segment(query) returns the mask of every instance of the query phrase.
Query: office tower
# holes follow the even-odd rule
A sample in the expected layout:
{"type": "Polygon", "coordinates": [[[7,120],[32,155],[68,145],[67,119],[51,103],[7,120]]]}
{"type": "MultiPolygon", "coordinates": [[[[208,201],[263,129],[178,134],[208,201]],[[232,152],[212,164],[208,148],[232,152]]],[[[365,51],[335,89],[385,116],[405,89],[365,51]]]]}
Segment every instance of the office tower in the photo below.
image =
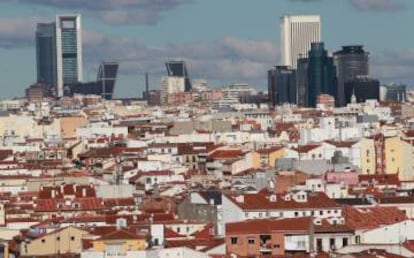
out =
{"type": "Polygon", "coordinates": [[[80,15],[58,15],[56,18],[56,39],[57,61],[57,96],[59,97],[63,96],[64,88],[69,87],[83,80],[83,73],[82,46],[81,23],[81,19],[80,15]]]}
{"type": "Polygon", "coordinates": [[[337,71],[338,85],[336,102],[338,106],[344,106],[346,103],[345,95],[345,91],[344,87],[346,82],[351,80],[359,76],[368,76],[369,72],[369,53],[363,50],[363,46],[357,45],[351,46],[343,46],[342,50],[338,51],[333,54],[334,61],[337,71]]]}
{"type": "Polygon", "coordinates": [[[324,47],[324,43],[320,42],[316,43],[312,43],[308,56],[308,105],[311,107],[316,107],[318,95],[323,94],[328,94],[332,96],[336,96],[337,81],[336,76],[336,69],[333,63],[333,58],[328,56],[328,54],[324,47]]]}
{"type": "Polygon", "coordinates": [[[268,88],[269,100],[270,104],[273,108],[278,105],[289,103],[296,104],[296,76],[295,71],[289,67],[285,66],[276,66],[268,71],[268,88]]]}
{"type": "Polygon", "coordinates": [[[166,66],[168,74],[168,77],[172,77],[183,78],[184,80],[184,91],[186,92],[191,91],[192,87],[188,74],[187,68],[185,62],[181,60],[180,61],[176,60],[171,60],[167,62],[166,61],[166,66]]]}
{"type": "Polygon", "coordinates": [[[364,102],[369,99],[374,99],[379,100],[380,96],[380,90],[379,81],[375,79],[370,78],[366,76],[359,76],[345,83],[345,91],[346,103],[351,103],[351,99],[355,97],[357,103],[364,102]]]}
{"type": "Polygon", "coordinates": [[[102,98],[107,99],[112,99],[113,94],[115,86],[119,64],[116,62],[102,62],[99,68],[98,72],[97,81],[98,85],[102,88],[101,94],[102,98]]]}
{"type": "Polygon", "coordinates": [[[380,87],[381,93],[381,100],[383,101],[400,102],[404,102],[407,100],[407,96],[406,85],[400,84],[393,83],[385,85],[384,85],[380,87]]]}
{"type": "Polygon", "coordinates": [[[297,98],[297,102],[298,106],[305,107],[309,106],[308,105],[308,59],[306,58],[299,58],[297,61],[296,80],[297,98]]]}
{"type": "Polygon", "coordinates": [[[281,17],[281,45],[282,65],[289,66],[296,70],[297,66],[297,58],[306,58],[308,53],[311,47],[311,43],[317,42],[321,42],[321,19],[319,15],[288,15],[281,17]]]}
{"type": "Polygon", "coordinates": [[[78,94],[89,95],[87,94],[98,95],[104,99],[108,100],[113,98],[113,94],[115,87],[119,65],[117,62],[113,62],[104,61],[100,65],[97,76],[97,80],[95,81],[83,83],[79,82],[68,86],[66,89],[70,89],[64,94],[70,96],[74,94],[78,94]]]}
{"type": "Polygon", "coordinates": [[[36,31],[36,51],[37,73],[37,83],[43,83],[47,85],[47,91],[48,95],[52,94],[57,84],[56,53],[56,28],[55,23],[38,23],[36,31]]]}

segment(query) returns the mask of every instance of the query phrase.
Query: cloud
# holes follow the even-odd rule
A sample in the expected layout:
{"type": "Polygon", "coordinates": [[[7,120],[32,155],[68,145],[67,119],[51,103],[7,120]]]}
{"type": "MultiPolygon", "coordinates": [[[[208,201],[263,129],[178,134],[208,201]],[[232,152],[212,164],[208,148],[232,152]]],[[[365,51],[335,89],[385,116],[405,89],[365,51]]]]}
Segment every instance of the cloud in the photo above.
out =
{"type": "Polygon", "coordinates": [[[182,44],[171,43],[163,47],[159,47],[149,46],[138,41],[127,38],[115,38],[105,37],[96,33],[85,33],[84,53],[86,62],[90,67],[95,66],[101,61],[103,55],[107,59],[118,60],[120,63],[120,72],[128,75],[141,74],[147,72],[160,76],[165,75],[165,69],[164,65],[165,61],[176,58],[186,60],[190,74],[192,78],[200,77],[212,80],[231,80],[235,81],[254,80],[262,79],[266,77],[266,71],[278,61],[278,49],[271,41],[262,41],[244,40],[233,37],[226,37],[210,42],[205,41],[182,44]]]}
{"type": "MultiPolygon", "coordinates": [[[[184,4],[191,3],[196,0],[18,0],[18,2],[27,4],[38,5],[60,9],[66,9],[78,12],[86,12],[87,15],[91,14],[106,23],[111,25],[130,24],[143,24],[150,25],[155,24],[163,18],[163,14],[166,12],[184,4]]],[[[0,0],[0,2],[7,2],[11,0],[0,0]]]]}
{"type": "Polygon", "coordinates": [[[34,46],[35,38],[35,33],[36,23],[42,20],[38,18],[29,18],[25,19],[13,18],[0,18],[0,48],[12,49],[15,48],[31,47],[34,46]]]}
{"type": "Polygon", "coordinates": [[[400,0],[349,0],[349,3],[355,8],[359,10],[366,11],[398,11],[403,9],[406,7],[404,3],[400,0]]]}
{"type": "Polygon", "coordinates": [[[414,69],[414,49],[410,49],[406,50],[400,51],[395,51],[385,50],[381,52],[377,53],[373,53],[371,60],[371,73],[373,77],[378,78],[383,82],[387,82],[394,81],[403,82],[412,84],[414,78],[412,72],[414,69]]]}

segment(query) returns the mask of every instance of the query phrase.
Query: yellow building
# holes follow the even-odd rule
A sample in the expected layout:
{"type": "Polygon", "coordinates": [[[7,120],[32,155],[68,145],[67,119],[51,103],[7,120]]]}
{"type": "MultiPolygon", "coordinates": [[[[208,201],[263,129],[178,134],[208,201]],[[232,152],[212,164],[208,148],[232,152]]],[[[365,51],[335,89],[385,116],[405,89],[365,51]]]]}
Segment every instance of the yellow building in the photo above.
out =
{"type": "Polygon", "coordinates": [[[38,236],[31,237],[29,233],[25,238],[18,246],[21,256],[27,256],[34,257],[44,255],[50,255],[70,253],[80,253],[82,250],[82,240],[83,236],[87,235],[88,231],[76,227],[70,226],[65,228],[61,228],[49,233],[45,234],[38,234],[38,236]]]}
{"type": "Polygon", "coordinates": [[[145,250],[148,245],[146,236],[137,235],[131,232],[124,229],[120,229],[109,233],[96,240],[93,241],[93,247],[94,251],[100,252],[104,252],[108,255],[122,255],[127,253],[127,251],[136,251],[145,250]]]}
{"type": "Polygon", "coordinates": [[[360,148],[361,164],[361,170],[362,174],[374,174],[376,169],[376,159],[374,139],[364,138],[359,141],[360,148]]]}
{"type": "Polygon", "coordinates": [[[402,164],[404,157],[403,158],[402,147],[402,142],[400,138],[400,137],[395,136],[397,137],[391,137],[385,138],[384,146],[385,158],[385,172],[388,174],[395,174],[398,172],[402,173],[402,164]]]}
{"type": "Polygon", "coordinates": [[[257,153],[259,153],[260,157],[260,164],[267,165],[274,168],[276,164],[276,160],[279,158],[283,158],[285,154],[284,148],[281,146],[274,146],[274,147],[263,149],[258,150],[257,153]]]}
{"type": "Polygon", "coordinates": [[[75,116],[71,117],[65,117],[59,118],[61,130],[61,134],[62,138],[72,137],[76,136],[76,129],[87,125],[88,124],[88,120],[84,117],[80,116],[75,116]]]}

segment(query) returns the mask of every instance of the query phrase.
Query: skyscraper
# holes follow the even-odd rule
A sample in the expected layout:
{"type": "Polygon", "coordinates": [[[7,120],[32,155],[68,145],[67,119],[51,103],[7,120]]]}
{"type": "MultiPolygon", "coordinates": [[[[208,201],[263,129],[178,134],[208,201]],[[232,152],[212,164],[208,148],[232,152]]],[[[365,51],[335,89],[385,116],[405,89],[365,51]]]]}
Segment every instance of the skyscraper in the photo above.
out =
{"type": "Polygon", "coordinates": [[[83,83],[79,82],[71,85],[65,88],[65,95],[82,94],[89,94],[98,95],[107,100],[112,99],[115,87],[119,65],[117,62],[104,61],[100,65],[97,76],[97,80],[95,81],[83,83]]]}
{"type": "Polygon", "coordinates": [[[308,105],[312,107],[316,107],[317,101],[317,97],[321,94],[328,94],[332,96],[336,96],[337,82],[336,73],[336,69],[333,63],[333,58],[328,56],[327,50],[324,47],[324,42],[319,42],[317,43],[312,43],[310,52],[309,50],[308,65],[308,105]]]}
{"type": "Polygon", "coordinates": [[[184,91],[186,92],[191,91],[192,87],[190,80],[188,76],[188,73],[185,61],[179,60],[180,61],[175,60],[171,60],[167,62],[166,61],[166,66],[168,74],[168,77],[175,77],[184,78],[184,83],[185,83],[184,87],[184,91]]]}
{"type": "Polygon", "coordinates": [[[357,103],[362,103],[369,99],[375,99],[379,101],[380,97],[380,90],[379,81],[375,79],[370,78],[366,76],[359,76],[345,83],[345,92],[346,102],[351,103],[352,96],[355,96],[357,103]]]}
{"type": "Polygon", "coordinates": [[[289,66],[295,69],[297,68],[297,59],[307,57],[308,52],[311,47],[311,43],[321,41],[321,19],[319,15],[302,15],[298,16],[294,15],[288,15],[281,17],[281,45],[282,65],[289,66]]]}
{"type": "Polygon", "coordinates": [[[270,104],[273,108],[277,105],[288,103],[296,104],[296,78],[295,71],[289,67],[285,66],[277,66],[272,69],[268,71],[268,91],[270,104]]]}
{"type": "Polygon", "coordinates": [[[37,83],[45,83],[47,86],[47,91],[50,95],[54,90],[57,84],[56,49],[56,28],[55,23],[38,23],[36,31],[36,51],[37,73],[37,83]]]}
{"type": "Polygon", "coordinates": [[[363,46],[357,45],[351,46],[343,46],[342,50],[335,52],[333,56],[335,65],[337,70],[338,85],[336,102],[338,106],[343,106],[346,104],[345,89],[345,83],[359,76],[368,76],[369,72],[369,62],[368,57],[369,53],[363,50],[363,46]]]}
{"type": "Polygon", "coordinates": [[[81,29],[81,15],[58,15],[56,18],[56,35],[57,69],[57,96],[63,96],[64,86],[69,87],[83,80],[82,40],[81,29]]]}

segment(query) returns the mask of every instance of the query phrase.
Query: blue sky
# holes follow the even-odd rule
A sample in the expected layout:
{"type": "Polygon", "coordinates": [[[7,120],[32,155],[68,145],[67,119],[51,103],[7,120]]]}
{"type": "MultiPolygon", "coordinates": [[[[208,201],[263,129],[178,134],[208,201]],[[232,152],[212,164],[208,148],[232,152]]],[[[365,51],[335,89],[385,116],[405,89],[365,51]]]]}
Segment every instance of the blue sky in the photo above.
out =
{"type": "Polygon", "coordinates": [[[151,88],[159,88],[159,79],[165,72],[164,62],[168,59],[179,58],[186,60],[191,78],[205,78],[214,86],[236,82],[248,82],[254,87],[264,89],[266,85],[266,70],[279,62],[279,17],[285,14],[320,14],[322,18],[322,38],[330,52],[338,50],[342,45],[363,44],[371,54],[371,74],[383,82],[403,82],[409,85],[414,85],[414,34],[411,26],[414,22],[414,0],[408,0],[98,0],[0,0],[0,55],[3,60],[0,64],[1,87],[3,88],[1,98],[21,96],[28,85],[36,80],[34,36],[36,22],[53,20],[56,14],[65,13],[82,13],[84,45],[84,77],[91,80],[95,78],[100,60],[120,60],[120,73],[115,95],[119,97],[131,96],[140,96],[144,83],[143,74],[148,70],[151,80],[151,88]]]}

